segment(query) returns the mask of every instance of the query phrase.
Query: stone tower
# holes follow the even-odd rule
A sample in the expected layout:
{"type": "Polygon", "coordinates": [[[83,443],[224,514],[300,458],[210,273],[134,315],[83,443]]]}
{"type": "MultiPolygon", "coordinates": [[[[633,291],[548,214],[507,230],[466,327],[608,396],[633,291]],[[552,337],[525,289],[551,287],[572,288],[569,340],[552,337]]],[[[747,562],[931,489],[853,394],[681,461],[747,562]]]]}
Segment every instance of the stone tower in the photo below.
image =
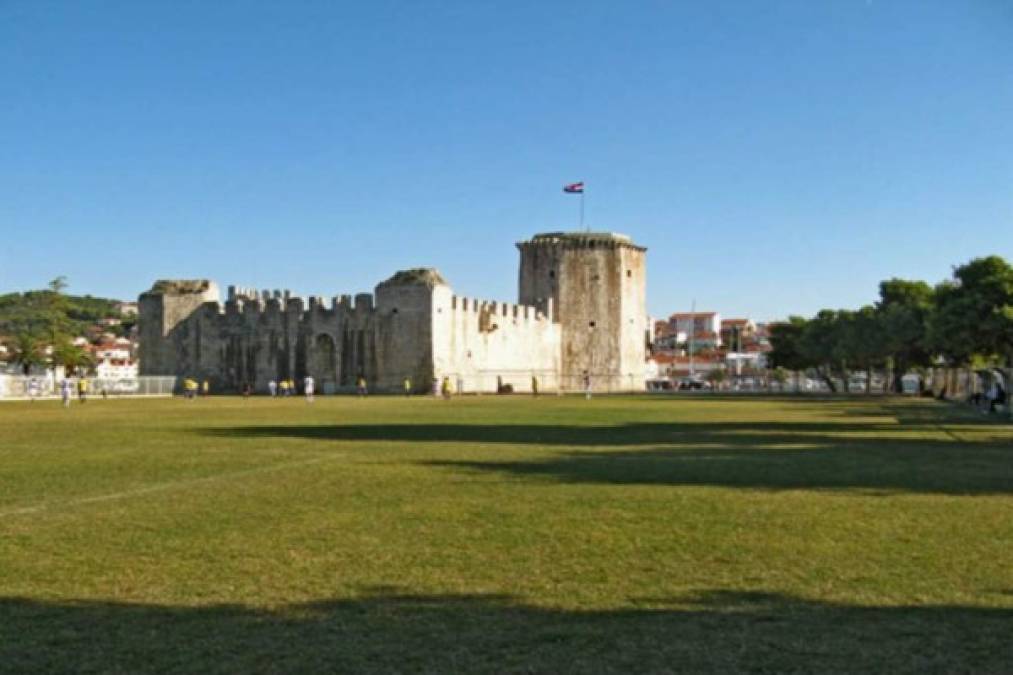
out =
{"type": "Polygon", "coordinates": [[[200,335],[191,335],[189,317],[206,302],[219,302],[219,291],[217,285],[210,280],[160,280],[139,297],[139,358],[142,374],[176,374],[186,367],[192,372],[193,364],[201,360],[200,335]]]}
{"type": "Polygon", "coordinates": [[[647,334],[645,247],[636,246],[628,236],[612,233],[541,233],[517,245],[520,251],[519,302],[544,307],[561,327],[561,383],[570,390],[581,388],[584,372],[590,373],[592,387],[598,391],[643,391],[647,334]]]}

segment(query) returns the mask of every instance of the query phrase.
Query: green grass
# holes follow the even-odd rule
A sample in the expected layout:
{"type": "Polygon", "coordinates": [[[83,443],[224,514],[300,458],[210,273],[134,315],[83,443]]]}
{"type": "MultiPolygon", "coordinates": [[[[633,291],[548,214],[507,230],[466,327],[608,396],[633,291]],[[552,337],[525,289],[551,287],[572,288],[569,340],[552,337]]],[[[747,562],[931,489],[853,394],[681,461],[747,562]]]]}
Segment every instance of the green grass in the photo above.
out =
{"type": "Polygon", "coordinates": [[[52,402],[0,404],[0,671],[167,672],[419,671],[426,672],[781,672],[785,671],[1008,672],[1013,668],[1013,427],[931,402],[895,399],[727,398],[558,398],[484,397],[452,400],[323,398],[310,406],[300,399],[97,400],[65,410],[52,402]]]}

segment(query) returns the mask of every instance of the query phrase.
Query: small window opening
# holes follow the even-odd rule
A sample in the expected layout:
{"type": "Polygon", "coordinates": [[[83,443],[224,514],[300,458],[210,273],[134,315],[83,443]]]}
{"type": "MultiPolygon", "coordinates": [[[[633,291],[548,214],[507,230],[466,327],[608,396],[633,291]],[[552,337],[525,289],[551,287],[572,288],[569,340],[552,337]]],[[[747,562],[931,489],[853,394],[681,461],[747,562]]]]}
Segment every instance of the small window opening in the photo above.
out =
{"type": "Polygon", "coordinates": [[[549,277],[551,278],[555,278],[556,274],[554,270],[550,270],[549,273],[549,277]]]}
{"type": "Polygon", "coordinates": [[[591,328],[595,328],[596,326],[596,322],[594,321],[590,321],[589,323],[589,327],[591,328]]]}
{"type": "Polygon", "coordinates": [[[632,270],[627,270],[626,272],[626,276],[629,278],[633,277],[632,276],[632,270]]]}
{"type": "Polygon", "coordinates": [[[396,314],[398,313],[398,309],[397,308],[393,308],[391,311],[392,314],[396,314]]]}

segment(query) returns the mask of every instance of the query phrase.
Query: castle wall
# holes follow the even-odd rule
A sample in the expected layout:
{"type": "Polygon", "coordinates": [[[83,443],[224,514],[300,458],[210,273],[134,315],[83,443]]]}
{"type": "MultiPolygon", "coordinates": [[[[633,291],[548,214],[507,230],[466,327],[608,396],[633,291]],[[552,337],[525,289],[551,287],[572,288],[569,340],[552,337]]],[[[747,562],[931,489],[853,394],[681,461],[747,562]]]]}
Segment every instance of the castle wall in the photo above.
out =
{"type": "Polygon", "coordinates": [[[433,333],[435,377],[449,376],[455,389],[461,388],[465,392],[496,392],[499,384],[509,385],[517,392],[531,392],[533,377],[537,377],[540,392],[554,390],[558,387],[559,359],[559,327],[535,307],[455,296],[448,286],[435,291],[433,333]]]}
{"type": "Polygon", "coordinates": [[[269,382],[313,376],[321,393],[352,391],[361,375],[373,391],[403,391],[404,378],[410,378],[415,392],[429,391],[434,379],[446,377],[466,392],[492,392],[504,384],[519,392],[530,391],[534,377],[542,390],[582,390],[585,371],[590,374],[595,391],[641,391],[644,385],[647,326],[644,250],[620,235],[587,233],[539,235],[521,244],[520,305],[455,296],[436,270],[421,269],[402,271],[377,286],[374,293],[304,300],[284,291],[260,291],[231,287],[223,305],[216,286],[207,280],[158,282],[140,298],[141,374],[209,379],[214,391],[239,391],[247,385],[262,393],[269,382]]]}
{"type": "Polygon", "coordinates": [[[519,295],[522,303],[541,305],[551,300],[556,308],[555,317],[561,328],[561,382],[565,389],[583,389],[584,373],[590,374],[592,389],[599,391],[623,391],[642,390],[644,386],[646,350],[645,332],[647,324],[644,250],[618,235],[594,233],[542,235],[518,245],[521,252],[519,295]]]}
{"type": "Polygon", "coordinates": [[[142,354],[142,374],[172,374],[182,378],[208,379],[214,391],[240,391],[247,383],[257,392],[267,391],[269,380],[295,379],[300,385],[304,377],[312,374],[322,394],[354,390],[361,375],[372,391],[403,391],[404,377],[410,377],[417,391],[427,390],[432,377],[432,291],[424,285],[381,285],[377,287],[377,306],[369,293],[334,298],[328,303],[314,296],[307,303],[287,293],[231,288],[224,306],[219,302],[216,288],[204,294],[145,293],[141,301],[142,344],[148,350],[142,354]],[[158,328],[171,320],[171,327],[162,332],[158,328]]]}

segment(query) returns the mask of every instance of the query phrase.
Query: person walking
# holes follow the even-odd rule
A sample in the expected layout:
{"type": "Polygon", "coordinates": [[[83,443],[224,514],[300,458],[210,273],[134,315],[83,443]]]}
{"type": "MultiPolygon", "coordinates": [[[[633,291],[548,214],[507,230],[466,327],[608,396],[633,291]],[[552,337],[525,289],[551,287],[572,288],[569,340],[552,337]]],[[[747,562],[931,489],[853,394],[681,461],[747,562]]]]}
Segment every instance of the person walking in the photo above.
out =
{"type": "Polygon", "coordinates": [[[1002,388],[997,379],[993,375],[993,379],[986,395],[988,407],[987,408],[987,413],[990,414],[996,412],[996,408],[1004,403],[1005,393],[1002,388]]]}
{"type": "Polygon", "coordinates": [[[407,398],[411,395],[411,380],[409,377],[405,377],[403,383],[404,393],[407,398]]]}
{"type": "Polygon", "coordinates": [[[451,386],[449,377],[445,376],[442,381],[441,388],[441,392],[442,396],[445,400],[449,400],[451,397],[451,386]]]}
{"type": "Polygon", "coordinates": [[[60,387],[62,403],[64,407],[69,407],[71,402],[71,383],[69,379],[65,378],[61,381],[60,387]]]}
{"type": "Polygon", "coordinates": [[[273,379],[268,382],[268,387],[270,397],[276,397],[278,392],[278,383],[273,379]]]}
{"type": "Polygon", "coordinates": [[[312,403],[314,399],[315,384],[314,379],[312,376],[307,375],[304,379],[304,392],[307,402],[312,403]]]}

